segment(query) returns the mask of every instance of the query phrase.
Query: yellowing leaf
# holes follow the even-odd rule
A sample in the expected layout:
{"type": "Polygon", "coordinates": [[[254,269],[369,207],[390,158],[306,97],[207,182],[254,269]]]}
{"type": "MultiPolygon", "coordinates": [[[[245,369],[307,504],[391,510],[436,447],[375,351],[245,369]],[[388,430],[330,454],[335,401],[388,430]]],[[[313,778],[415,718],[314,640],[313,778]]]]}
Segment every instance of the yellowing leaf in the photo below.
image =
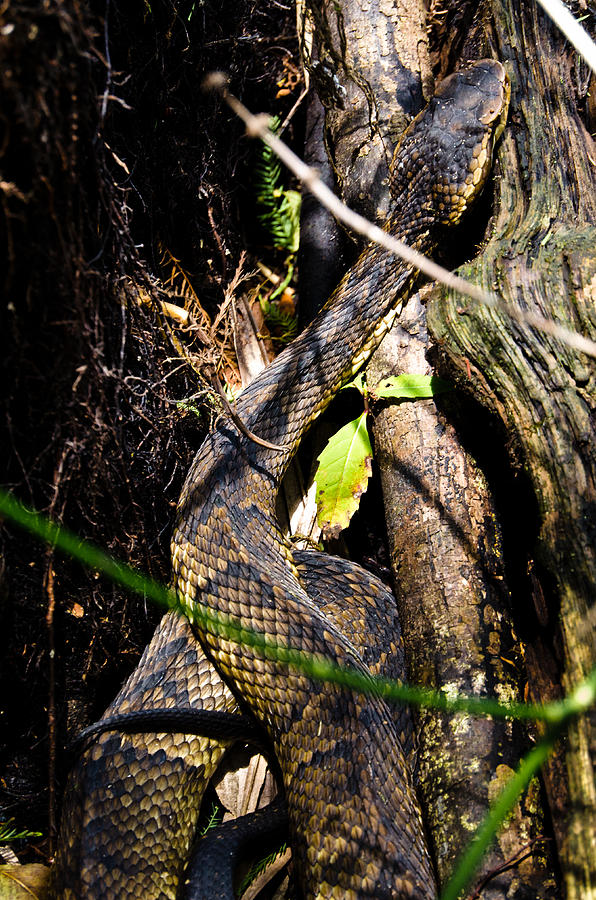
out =
{"type": "Polygon", "coordinates": [[[352,516],[358,507],[361,497],[366,490],[371,471],[372,451],[366,424],[367,413],[363,412],[361,416],[341,428],[330,440],[318,459],[318,466],[316,474],[318,511],[316,520],[323,531],[325,537],[337,537],[342,530],[347,527],[352,516]]]}
{"type": "Polygon", "coordinates": [[[13,864],[0,865],[0,899],[5,900],[41,900],[47,896],[47,887],[50,869],[45,865],[33,863],[25,865],[13,864]]]}
{"type": "Polygon", "coordinates": [[[376,398],[409,399],[420,399],[431,398],[436,395],[454,389],[450,383],[434,375],[404,374],[397,376],[392,376],[383,380],[370,391],[376,398]]]}

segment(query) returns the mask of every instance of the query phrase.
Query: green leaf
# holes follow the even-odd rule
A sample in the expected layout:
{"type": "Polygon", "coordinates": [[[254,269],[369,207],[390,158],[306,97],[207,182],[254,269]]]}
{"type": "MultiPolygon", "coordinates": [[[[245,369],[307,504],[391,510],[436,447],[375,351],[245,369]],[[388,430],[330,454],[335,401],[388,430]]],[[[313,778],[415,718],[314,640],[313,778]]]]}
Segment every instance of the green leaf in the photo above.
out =
{"type": "Polygon", "coordinates": [[[453,389],[453,385],[435,375],[430,376],[409,373],[390,377],[381,381],[371,392],[376,398],[388,398],[406,400],[431,398],[439,394],[453,389]]]}
{"type": "Polygon", "coordinates": [[[361,497],[367,489],[367,483],[372,471],[372,450],[366,424],[367,413],[363,412],[360,417],[350,422],[339,430],[330,440],[318,459],[318,467],[315,475],[317,486],[317,521],[323,531],[325,537],[337,537],[342,530],[347,527],[352,516],[358,507],[361,497]]]}
{"type": "Polygon", "coordinates": [[[354,379],[343,386],[342,390],[353,388],[357,390],[365,397],[367,393],[367,389],[365,385],[365,376],[364,372],[359,372],[354,378],[354,379]]]}

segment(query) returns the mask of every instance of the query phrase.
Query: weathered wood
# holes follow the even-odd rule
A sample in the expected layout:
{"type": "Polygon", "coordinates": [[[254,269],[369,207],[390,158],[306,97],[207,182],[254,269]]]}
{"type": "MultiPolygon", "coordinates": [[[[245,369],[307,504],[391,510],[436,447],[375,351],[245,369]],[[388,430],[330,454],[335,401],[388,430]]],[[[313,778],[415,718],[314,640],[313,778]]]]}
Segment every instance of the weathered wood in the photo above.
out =
{"type": "Polygon", "coordinates": [[[318,59],[306,61],[312,81],[326,110],[326,142],[339,183],[342,199],[353,208],[373,219],[386,214],[389,206],[389,167],[395,141],[432,91],[432,77],[429,66],[424,29],[424,4],[419,0],[362,0],[339,3],[308,3],[315,29],[318,59]]]}
{"type": "MultiPolygon", "coordinates": [[[[304,326],[313,319],[338,283],[346,267],[344,256],[345,234],[337,220],[312,194],[305,192],[302,199],[300,223],[300,245],[298,255],[298,265],[300,280],[300,299],[299,310],[300,322],[304,326]]],[[[321,179],[332,191],[337,188],[333,171],[324,144],[325,111],[316,93],[311,90],[308,100],[304,154],[304,162],[317,170],[321,179]]]]}
{"type": "MultiPolygon", "coordinates": [[[[496,513],[484,475],[464,448],[448,414],[459,399],[455,396],[442,401],[443,411],[431,400],[389,405],[376,416],[374,428],[376,456],[380,467],[391,559],[411,681],[453,694],[495,696],[505,701],[522,699],[523,650],[513,630],[502,563],[502,550],[496,513]]],[[[419,716],[419,781],[440,881],[444,884],[505,779],[511,774],[528,743],[523,729],[514,723],[422,710],[419,716]]],[[[556,897],[556,886],[545,857],[545,845],[535,841],[543,826],[537,785],[533,783],[484,860],[477,882],[513,858],[530,843],[529,854],[521,863],[493,877],[482,892],[484,898],[556,897]]],[[[432,370],[426,358],[429,344],[423,307],[418,297],[414,297],[368,366],[370,387],[387,375],[411,372],[430,375],[432,370]]]]}
{"type": "MultiPolygon", "coordinates": [[[[382,477],[390,544],[412,681],[453,692],[497,694],[503,699],[520,699],[518,661],[521,655],[508,615],[494,510],[483,476],[463,449],[456,432],[432,401],[385,408],[374,425],[375,444],[382,477]]],[[[328,68],[344,88],[348,101],[342,110],[336,96],[326,96],[328,139],[345,198],[370,214],[382,214],[386,204],[385,166],[400,122],[403,127],[422,104],[421,73],[428,71],[423,21],[415,2],[402,20],[398,40],[382,60],[384,69],[380,74],[377,50],[387,32],[388,20],[369,4],[343,2],[339,13],[335,4],[317,33],[328,68]],[[396,99],[409,97],[406,109],[396,107],[396,99]],[[382,110],[371,128],[370,110],[382,110]],[[407,81],[400,83],[400,73],[409,66],[407,81]]],[[[522,730],[506,723],[460,717],[446,717],[426,711],[420,717],[420,785],[440,880],[445,881],[506,776],[524,750],[522,730]]],[[[423,309],[418,301],[400,320],[400,326],[386,339],[369,368],[371,383],[392,372],[429,371],[424,356],[427,346],[423,309]]],[[[536,845],[522,864],[491,879],[482,896],[502,900],[506,897],[555,896],[554,882],[543,862],[542,846],[536,845]]],[[[484,861],[480,879],[513,857],[536,835],[541,819],[532,815],[540,805],[534,785],[504,829],[497,846],[484,861]]],[[[402,5],[392,16],[405,13],[402,5]]]]}
{"type": "MultiPolygon", "coordinates": [[[[596,574],[596,448],[594,420],[594,363],[541,334],[526,330],[491,311],[471,309],[459,298],[441,298],[429,306],[429,327],[440,348],[444,368],[503,422],[511,439],[516,463],[524,466],[535,496],[540,520],[537,541],[525,547],[547,626],[559,629],[544,665],[560,664],[563,690],[571,690],[595,665],[594,602],[596,574]]],[[[477,261],[466,267],[464,274],[515,304],[535,310],[594,338],[596,334],[596,149],[579,116],[573,88],[577,57],[534,3],[492,0],[495,51],[506,65],[512,80],[511,119],[499,152],[500,167],[496,187],[498,210],[490,241],[477,261]]],[[[566,738],[565,753],[570,801],[560,853],[569,900],[596,896],[596,789],[590,751],[593,733],[589,719],[575,723],[566,738]]],[[[535,673],[535,693],[545,700],[555,690],[550,673],[535,673]]],[[[513,598],[516,605],[532,602],[528,596],[513,598]]],[[[534,663],[540,664],[540,653],[534,652],[534,663]]]]}

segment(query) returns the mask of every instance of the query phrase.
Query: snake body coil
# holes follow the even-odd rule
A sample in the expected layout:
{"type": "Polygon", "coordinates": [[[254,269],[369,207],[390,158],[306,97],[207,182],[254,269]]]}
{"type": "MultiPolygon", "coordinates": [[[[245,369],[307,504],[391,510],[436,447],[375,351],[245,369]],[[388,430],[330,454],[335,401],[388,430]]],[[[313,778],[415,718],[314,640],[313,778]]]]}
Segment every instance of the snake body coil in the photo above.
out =
{"type": "MultiPolygon", "coordinates": [[[[208,436],[191,467],[179,503],[172,548],[176,587],[189,616],[204,606],[287,645],[369,674],[374,663],[342,631],[342,613],[312,600],[327,568],[329,595],[338,594],[342,577],[363,622],[372,610],[377,617],[382,586],[348,564],[340,571],[313,554],[315,575],[306,573],[308,554],[294,556],[275,519],[275,503],[280,481],[306,429],[374,349],[411,291],[417,273],[374,245],[364,252],[316,319],[240,396],[236,411],[250,431],[285,450],[257,446],[224,421],[208,436]]],[[[250,711],[268,736],[283,775],[294,858],[304,897],[309,898],[433,898],[435,890],[420,814],[393,713],[381,699],[356,694],[333,684],[321,685],[250,648],[225,639],[202,621],[195,639],[187,622],[167,615],[137,669],[105,715],[165,706],[250,711]],[[208,669],[212,695],[201,694],[200,679],[208,669]]],[[[55,894],[65,897],[174,897],[193,835],[202,786],[223,752],[219,743],[187,735],[125,735],[115,732],[102,735],[77,765],[65,803],[62,846],[54,877],[55,894]]],[[[507,78],[500,63],[485,60],[444,80],[429,106],[411,125],[398,148],[393,169],[393,187],[399,202],[386,228],[421,252],[431,252],[445,227],[457,221],[484,181],[490,166],[493,143],[507,103],[507,78]]]]}

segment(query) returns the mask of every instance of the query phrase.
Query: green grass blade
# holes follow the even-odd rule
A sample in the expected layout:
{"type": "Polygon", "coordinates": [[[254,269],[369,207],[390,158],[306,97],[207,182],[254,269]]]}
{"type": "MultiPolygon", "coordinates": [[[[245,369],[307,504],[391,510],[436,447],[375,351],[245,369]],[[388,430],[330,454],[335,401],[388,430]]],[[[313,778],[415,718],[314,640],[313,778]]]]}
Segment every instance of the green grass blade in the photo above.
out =
{"type": "Polygon", "coordinates": [[[149,578],[126,564],[115,559],[90,542],[80,538],[65,528],[57,524],[21,503],[9,493],[0,489],[0,515],[8,518],[43,541],[58,548],[69,556],[79,561],[91,569],[102,573],[115,582],[166,607],[176,606],[177,602],[174,592],[149,578]]]}
{"type": "Polygon", "coordinates": [[[479,864],[521,794],[550,755],[561,730],[561,725],[551,726],[545,736],[522,760],[518,768],[499,795],[458,864],[454,873],[442,893],[439,900],[458,900],[470,883],[479,864]]]}
{"type": "Polygon", "coordinates": [[[596,684],[596,668],[590,678],[575,690],[570,699],[546,705],[516,703],[504,704],[491,698],[469,697],[448,697],[445,693],[400,683],[389,679],[365,675],[358,670],[340,666],[325,657],[314,657],[306,652],[283,645],[252,629],[244,627],[236,620],[224,614],[218,614],[198,603],[192,610],[183,609],[175,593],[124,563],[113,558],[94,545],[25,506],[10,494],[0,489],[0,516],[5,516],[26,530],[122,586],[165,607],[183,611],[204,628],[208,628],[229,640],[252,647],[268,658],[292,666],[315,680],[334,683],[361,693],[381,696],[391,702],[401,702],[452,713],[463,712],[471,715],[540,720],[556,723],[585,710],[593,701],[596,684]]]}
{"type": "MultiPolygon", "coordinates": [[[[460,697],[448,698],[445,694],[366,675],[356,670],[339,666],[328,659],[317,657],[279,644],[265,635],[242,626],[229,616],[216,614],[198,603],[190,612],[195,621],[232,641],[245,644],[259,650],[266,657],[293,667],[316,680],[336,683],[358,692],[382,696],[390,701],[404,702],[453,713],[459,711],[474,715],[528,719],[541,719],[549,723],[545,736],[525,757],[489,812],[441,896],[441,900],[457,900],[471,881],[478,864],[522,792],[549,756],[568,719],[586,712],[594,704],[596,696],[596,669],[563,700],[544,706],[528,704],[503,704],[489,698],[460,697]]],[[[183,610],[174,592],[107,554],[96,546],[79,538],[64,528],[25,506],[10,494],[0,489],[0,514],[34,535],[123,586],[166,607],[183,610]]]]}

